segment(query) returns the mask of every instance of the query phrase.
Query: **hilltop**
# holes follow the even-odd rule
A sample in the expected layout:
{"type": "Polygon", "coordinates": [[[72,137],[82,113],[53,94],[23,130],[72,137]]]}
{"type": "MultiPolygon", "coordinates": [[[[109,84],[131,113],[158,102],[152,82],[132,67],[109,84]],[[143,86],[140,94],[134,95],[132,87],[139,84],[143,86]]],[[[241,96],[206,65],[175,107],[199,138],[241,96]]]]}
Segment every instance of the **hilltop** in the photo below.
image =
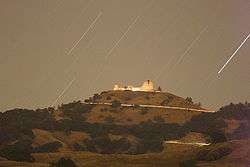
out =
{"type": "Polygon", "coordinates": [[[169,93],[157,92],[144,92],[122,91],[106,91],[99,94],[97,94],[84,101],[87,102],[92,102],[100,104],[98,105],[94,105],[89,113],[85,115],[88,122],[93,123],[104,123],[108,119],[109,119],[115,122],[113,123],[125,125],[138,124],[149,120],[153,121],[156,119],[168,122],[169,123],[184,123],[192,118],[192,116],[200,114],[202,112],[194,111],[188,111],[188,109],[204,109],[198,104],[194,104],[191,98],[189,97],[185,99],[181,97],[169,93]],[[147,105],[166,106],[187,108],[187,110],[170,109],[158,108],[154,108],[140,107],[140,105],[147,105]],[[122,107],[118,104],[132,104],[134,107],[122,107]],[[103,105],[106,103],[114,104],[112,105],[103,105]]]}
{"type": "Polygon", "coordinates": [[[131,104],[135,104],[140,105],[140,104],[166,106],[179,107],[188,108],[203,109],[199,103],[195,104],[193,103],[192,98],[188,97],[185,99],[183,98],[170,93],[164,92],[152,92],[132,91],[117,91],[109,90],[111,91],[106,91],[99,93],[101,94],[96,94],[92,97],[89,98],[89,101],[92,101],[104,103],[109,103],[115,100],[121,102],[119,103],[131,104]]]}
{"type": "Polygon", "coordinates": [[[238,158],[242,164],[250,160],[245,157],[248,152],[242,152],[243,148],[249,141],[250,134],[248,132],[250,120],[250,103],[231,104],[222,108],[217,112],[213,113],[207,112],[190,111],[189,109],[204,109],[199,103],[195,104],[190,97],[186,98],[179,97],[173,94],[161,92],[106,91],[87,99],[83,102],[79,101],[61,105],[56,109],[51,107],[37,110],[17,109],[10,110],[0,114],[0,165],[8,166],[24,165],[48,166],[51,163],[63,157],[70,157],[79,166],[85,166],[82,164],[88,164],[88,166],[99,166],[103,164],[107,166],[120,166],[127,162],[128,166],[132,165],[143,166],[165,166],[170,163],[173,166],[177,166],[182,163],[211,164],[219,164],[229,162],[238,158]],[[193,145],[166,144],[165,141],[178,141],[182,143],[213,143],[209,146],[201,147],[193,145]],[[185,110],[141,107],[141,104],[179,107],[188,108],[185,110]],[[120,104],[134,104],[131,106],[127,107],[120,104]],[[226,160],[221,161],[221,158],[226,156],[226,160]],[[104,105],[109,102],[112,105],[104,105]]]}

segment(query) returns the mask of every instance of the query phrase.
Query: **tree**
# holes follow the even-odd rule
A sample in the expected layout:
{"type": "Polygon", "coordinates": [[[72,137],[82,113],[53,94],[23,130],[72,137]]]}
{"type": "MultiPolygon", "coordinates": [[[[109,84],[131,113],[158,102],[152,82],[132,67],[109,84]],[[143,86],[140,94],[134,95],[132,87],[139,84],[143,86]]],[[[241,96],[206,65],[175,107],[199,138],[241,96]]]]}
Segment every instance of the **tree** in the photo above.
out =
{"type": "Polygon", "coordinates": [[[187,97],[186,100],[187,102],[193,104],[192,98],[191,97],[187,97]]]}
{"type": "Polygon", "coordinates": [[[184,160],[179,163],[179,166],[182,167],[196,167],[196,161],[192,159],[188,159],[190,160],[184,160]]]}
{"type": "Polygon", "coordinates": [[[160,91],[161,93],[162,89],[160,86],[159,86],[157,90],[158,91],[160,91]]]}
{"type": "Polygon", "coordinates": [[[53,152],[57,152],[60,147],[62,147],[62,144],[60,142],[56,141],[48,143],[45,144],[34,148],[33,151],[35,153],[46,153],[53,152]]]}
{"type": "Polygon", "coordinates": [[[22,141],[18,141],[12,145],[8,145],[3,147],[0,151],[0,156],[9,159],[7,160],[22,161],[33,162],[34,160],[34,159],[31,154],[33,150],[32,146],[31,145],[31,140],[20,140],[22,141]]]}
{"type": "Polygon", "coordinates": [[[201,102],[199,102],[194,104],[197,106],[200,107],[202,106],[201,102]]]}
{"type": "Polygon", "coordinates": [[[85,99],[84,102],[86,103],[90,103],[90,99],[85,99]]]}
{"type": "Polygon", "coordinates": [[[51,167],[77,167],[75,163],[73,162],[75,161],[70,160],[72,159],[66,158],[68,159],[64,158],[60,158],[57,162],[52,164],[51,167]]]}
{"type": "Polygon", "coordinates": [[[135,103],[133,107],[136,108],[140,108],[140,105],[136,104],[135,103]]]}
{"type": "Polygon", "coordinates": [[[156,116],[152,119],[157,123],[164,123],[166,121],[160,116],[156,116]]]}
{"type": "Polygon", "coordinates": [[[100,99],[100,95],[98,94],[94,94],[93,99],[94,102],[96,102],[96,100],[100,99]]]}
{"type": "Polygon", "coordinates": [[[214,143],[218,143],[227,141],[226,135],[225,134],[222,130],[216,129],[209,129],[208,132],[208,134],[211,138],[211,142],[214,143]]]}
{"type": "Polygon", "coordinates": [[[149,110],[147,109],[149,108],[142,108],[140,114],[144,115],[147,114],[149,110]]]}
{"type": "Polygon", "coordinates": [[[112,101],[112,106],[113,108],[117,108],[121,106],[121,102],[117,100],[113,100],[115,101],[112,101]]]}
{"type": "Polygon", "coordinates": [[[65,127],[64,131],[65,135],[69,136],[71,133],[71,128],[69,127],[65,127]]]}
{"type": "Polygon", "coordinates": [[[233,150],[231,146],[227,145],[218,145],[218,146],[214,148],[208,147],[205,148],[200,150],[196,155],[196,159],[200,161],[214,161],[222,158],[232,153],[233,150]]]}
{"type": "Polygon", "coordinates": [[[109,124],[110,124],[114,123],[114,119],[115,121],[114,117],[110,116],[109,116],[105,118],[104,121],[109,124]]]}
{"type": "Polygon", "coordinates": [[[48,111],[53,114],[55,110],[55,108],[53,107],[48,107],[48,111]]]}

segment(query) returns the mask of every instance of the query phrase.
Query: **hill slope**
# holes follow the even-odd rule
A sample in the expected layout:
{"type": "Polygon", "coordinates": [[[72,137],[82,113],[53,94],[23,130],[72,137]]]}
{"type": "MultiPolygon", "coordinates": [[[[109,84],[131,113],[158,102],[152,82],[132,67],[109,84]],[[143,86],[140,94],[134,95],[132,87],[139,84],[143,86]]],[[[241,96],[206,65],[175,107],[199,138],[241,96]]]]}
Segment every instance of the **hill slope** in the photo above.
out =
{"type": "Polygon", "coordinates": [[[190,120],[194,116],[199,114],[202,112],[194,111],[196,112],[191,111],[179,110],[175,109],[153,108],[147,108],[136,106],[141,104],[148,105],[165,106],[180,107],[192,109],[204,109],[197,104],[194,104],[189,98],[185,99],[169,93],[163,92],[143,92],[121,91],[107,91],[97,94],[84,101],[90,102],[101,103],[99,104],[118,102],[124,104],[132,104],[136,107],[115,107],[104,105],[95,105],[87,115],[85,115],[88,122],[93,123],[104,123],[110,120],[116,124],[125,125],[137,124],[151,120],[152,121],[164,121],[170,123],[175,123],[182,124],[190,120]]]}
{"type": "Polygon", "coordinates": [[[31,164],[22,162],[24,161],[33,163],[36,162],[38,166],[46,166],[62,157],[71,157],[80,166],[85,162],[91,166],[98,166],[98,164],[103,164],[107,166],[124,166],[124,164],[138,166],[163,166],[167,164],[172,164],[172,166],[177,166],[181,163],[194,163],[205,166],[208,164],[222,164],[222,157],[228,157],[225,163],[233,160],[237,156],[239,161],[243,164],[250,161],[244,157],[248,152],[237,151],[238,147],[243,149],[248,142],[250,135],[248,131],[250,123],[250,104],[231,104],[221,108],[217,113],[208,113],[180,110],[153,108],[144,108],[139,106],[127,107],[121,107],[117,101],[128,104],[143,104],[179,106],[191,108],[202,108],[194,104],[189,99],[185,99],[168,93],[158,93],[108,91],[94,96],[87,100],[99,103],[111,102],[117,104],[109,106],[100,104],[87,104],[79,101],[61,105],[57,109],[49,108],[33,110],[21,109],[14,109],[0,114],[0,166],[4,164],[10,166],[14,166],[18,163],[12,161],[20,161],[25,165],[31,164]],[[196,146],[181,145],[164,145],[165,140],[172,140],[184,142],[198,142],[215,143],[210,146],[200,148],[196,146]]]}

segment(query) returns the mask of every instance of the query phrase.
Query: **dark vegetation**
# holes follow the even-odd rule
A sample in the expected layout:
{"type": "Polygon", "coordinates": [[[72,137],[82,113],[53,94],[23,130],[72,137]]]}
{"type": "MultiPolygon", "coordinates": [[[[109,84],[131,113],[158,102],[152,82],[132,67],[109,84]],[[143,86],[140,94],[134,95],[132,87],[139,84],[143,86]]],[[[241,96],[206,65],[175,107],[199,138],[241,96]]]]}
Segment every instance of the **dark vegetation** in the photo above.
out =
{"type": "Polygon", "coordinates": [[[193,101],[191,97],[187,97],[185,100],[187,103],[192,104],[193,104],[193,101]]]}
{"type": "Polygon", "coordinates": [[[229,119],[244,120],[250,120],[250,103],[246,102],[244,104],[242,103],[235,104],[231,103],[228,105],[220,108],[220,110],[215,114],[218,116],[225,119],[229,119]]]}
{"type": "Polygon", "coordinates": [[[210,143],[211,142],[215,143],[219,142],[223,142],[227,140],[226,139],[223,129],[224,128],[227,126],[222,118],[217,116],[217,114],[213,113],[203,113],[201,114],[193,117],[190,121],[185,124],[185,127],[194,132],[202,133],[210,137],[211,139],[210,143]]]}
{"type": "Polygon", "coordinates": [[[112,101],[112,108],[116,108],[121,107],[121,102],[117,100],[113,100],[115,101],[112,101]]]}
{"type": "Polygon", "coordinates": [[[103,134],[105,135],[99,136],[97,137],[90,140],[91,139],[87,139],[83,141],[83,143],[85,146],[84,148],[89,151],[95,152],[103,154],[107,154],[122,153],[127,152],[130,148],[131,144],[130,143],[126,138],[122,138],[117,140],[111,140],[107,134],[103,134]]]}
{"type": "Polygon", "coordinates": [[[212,148],[208,147],[198,152],[197,156],[197,160],[206,161],[214,161],[219,159],[225,156],[230,154],[232,152],[232,148],[228,146],[223,145],[218,147],[212,148]]]}
{"type": "Polygon", "coordinates": [[[109,110],[106,108],[101,108],[100,111],[103,112],[107,112],[109,110]]]}
{"type": "Polygon", "coordinates": [[[214,113],[203,113],[199,115],[192,118],[190,122],[187,122],[185,126],[189,129],[196,132],[202,133],[207,135],[211,137],[211,142],[215,143],[219,142],[223,142],[227,140],[228,139],[240,139],[249,138],[250,134],[247,130],[250,126],[250,103],[244,103],[246,104],[241,103],[237,104],[232,103],[228,105],[221,108],[218,112],[214,113]],[[240,127],[231,134],[225,134],[224,130],[223,129],[228,126],[227,125],[224,120],[233,120],[245,121],[246,123],[240,125],[240,127]]]}
{"type": "Polygon", "coordinates": [[[114,123],[114,119],[115,121],[114,117],[110,116],[109,116],[105,118],[104,121],[109,124],[110,124],[114,123]]]}
{"type": "MultiPolygon", "coordinates": [[[[90,135],[91,139],[85,140],[74,145],[75,150],[84,151],[88,151],[108,154],[117,153],[138,154],[152,152],[159,152],[163,150],[162,142],[165,140],[172,140],[179,139],[184,136],[189,132],[197,132],[202,133],[210,137],[212,142],[216,143],[226,141],[229,135],[225,133],[223,129],[227,126],[224,120],[229,119],[244,120],[249,122],[250,118],[250,103],[240,104],[231,104],[222,108],[216,113],[203,113],[194,117],[188,122],[183,125],[166,123],[160,116],[139,124],[135,125],[116,125],[113,118],[106,118],[106,123],[94,123],[92,124],[85,121],[85,114],[91,111],[92,107],[93,106],[84,104],[79,101],[59,106],[58,110],[62,111],[63,115],[63,120],[56,121],[53,114],[54,110],[50,108],[34,110],[18,109],[11,110],[0,114],[0,156],[4,157],[11,160],[22,161],[34,161],[30,153],[37,152],[53,152],[57,151],[61,144],[56,142],[46,144],[36,148],[32,148],[31,144],[34,138],[34,135],[31,130],[35,128],[51,131],[83,131],[90,135]],[[138,143],[131,143],[128,139],[124,138],[117,140],[111,140],[107,134],[121,135],[124,134],[130,134],[138,139],[138,143]]],[[[203,160],[213,160],[230,153],[230,150],[226,148],[220,148],[212,151],[203,151],[198,155],[198,159],[203,160]]],[[[243,124],[242,127],[233,133],[235,139],[237,134],[239,134],[238,139],[242,136],[245,137],[248,131],[248,126],[243,127],[243,124]]],[[[115,108],[119,107],[119,103],[115,102],[113,106],[115,108]]],[[[182,166],[189,163],[191,162],[183,162],[182,166]]]]}
{"type": "Polygon", "coordinates": [[[155,116],[153,119],[154,122],[159,123],[164,123],[166,121],[160,116],[155,116]]]}
{"type": "Polygon", "coordinates": [[[144,115],[148,113],[149,109],[147,108],[142,108],[140,112],[140,114],[144,115]]]}
{"type": "Polygon", "coordinates": [[[81,119],[81,121],[85,118],[82,115],[88,112],[90,112],[93,106],[91,105],[83,104],[79,101],[75,102],[67,104],[62,104],[58,109],[63,112],[64,115],[67,116],[73,120],[80,121],[81,119]]]}
{"type": "Polygon", "coordinates": [[[179,163],[179,166],[182,167],[196,167],[196,162],[197,164],[196,160],[192,159],[187,159],[189,160],[184,160],[179,163]]]}
{"type": "Polygon", "coordinates": [[[57,152],[60,147],[62,147],[62,144],[60,142],[56,141],[55,142],[47,143],[41,146],[37,147],[36,146],[33,150],[34,153],[46,153],[53,152],[57,152]]]}
{"type": "Polygon", "coordinates": [[[15,110],[10,110],[0,114],[0,135],[1,133],[0,143],[4,142],[6,140],[15,140],[21,137],[27,136],[28,137],[33,138],[33,134],[31,130],[35,128],[45,129],[46,130],[50,130],[55,128],[55,120],[51,113],[46,109],[39,109],[35,111],[31,110],[23,109],[13,109],[15,110]],[[11,133],[8,132],[10,131],[11,133]]]}
{"type": "Polygon", "coordinates": [[[33,162],[34,160],[34,159],[31,155],[31,154],[33,150],[31,146],[31,141],[29,140],[21,140],[13,144],[4,146],[0,151],[0,156],[11,160],[18,161],[24,161],[33,162]]]}
{"type": "Polygon", "coordinates": [[[75,163],[73,163],[75,162],[68,158],[61,158],[56,162],[51,164],[51,167],[77,167],[75,163]]]}
{"type": "Polygon", "coordinates": [[[171,103],[174,98],[173,96],[167,96],[163,102],[162,101],[161,105],[167,105],[165,106],[169,105],[170,101],[171,103]]]}
{"type": "Polygon", "coordinates": [[[161,93],[162,89],[160,86],[159,86],[157,90],[158,91],[160,91],[161,93]]]}
{"type": "Polygon", "coordinates": [[[250,129],[250,103],[246,102],[244,104],[242,103],[234,104],[232,103],[228,105],[221,108],[220,109],[216,114],[224,119],[228,119],[229,120],[233,119],[236,120],[241,121],[240,125],[232,134],[228,134],[227,137],[232,140],[233,139],[245,139],[250,138],[249,127],[250,129]]]}

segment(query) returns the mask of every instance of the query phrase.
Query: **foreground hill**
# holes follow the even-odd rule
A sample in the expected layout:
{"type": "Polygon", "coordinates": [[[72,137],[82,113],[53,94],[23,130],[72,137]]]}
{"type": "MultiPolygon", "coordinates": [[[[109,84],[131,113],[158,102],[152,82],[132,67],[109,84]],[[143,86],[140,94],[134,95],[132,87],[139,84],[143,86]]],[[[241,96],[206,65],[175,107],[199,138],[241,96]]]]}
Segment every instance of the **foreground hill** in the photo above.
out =
{"type": "Polygon", "coordinates": [[[144,108],[136,105],[132,107],[122,107],[119,103],[134,104],[141,104],[166,105],[202,108],[198,105],[194,104],[189,98],[185,99],[168,93],[156,93],[108,91],[92,96],[87,102],[103,103],[108,102],[112,103],[111,106],[96,104],[87,104],[79,101],[67,104],[63,104],[56,109],[52,108],[39,109],[35,110],[19,109],[10,110],[0,114],[0,166],[15,166],[19,165],[27,166],[32,164],[38,166],[49,166],[50,163],[54,162],[63,157],[70,157],[79,166],[85,166],[82,164],[87,164],[87,166],[99,166],[103,164],[107,166],[165,166],[168,164],[175,166],[189,164],[197,164],[202,167],[211,164],[216,165],[228,162],[240,161],[243,164],[250,161],[245,155],[250,152],[243,151],[249,141],[250,103],[231,104],[221,108],[217,113],[207,113],[181,110],[150,108],[144,108]],[[193,143],[200,142],[213,144],[209,146],[199,147],[192,145],[164,144],[165,141],[179,141],[183,143],[193,143]],[[226,162],[221,160],[226,158],[226,162]],[[239,152],[238,148],[242,148],[239,152]]]}
{"type": "Polygon", "coordinates": [[[174,145],[170,146],[166,145],[164,151],[160,153],[155,153],[135,155],[115,154],[99,154],[79,151],[69,152],[41,153],[35,153],[31,155],[35,158],[35,162],[20,162],[5,160],[0,161],[0,166],[11,167],[17,166],[22,167],[30,167],[28,166],[37,167],[49,167],[51,163],[57,161],[63,157],[70,157],[71,161],[72,159],[76,165],[80,167],[86,167],[84,166],[93,167],[99,166],[106,167],[111,167],[109,166],[118,167],[122,166],[125,167],[164,167],[168,166],[175,167],[193,166],[202,167],[247,167],[250,162],[249,155],[250,144],[250,140],[239,140],[215,144],[207,147],[203,147],[183,146],[185,145],[178,146],[174,145]],[[202,157],[200,154],[205,151],[209,150],[209,153],[202,157]]]}

